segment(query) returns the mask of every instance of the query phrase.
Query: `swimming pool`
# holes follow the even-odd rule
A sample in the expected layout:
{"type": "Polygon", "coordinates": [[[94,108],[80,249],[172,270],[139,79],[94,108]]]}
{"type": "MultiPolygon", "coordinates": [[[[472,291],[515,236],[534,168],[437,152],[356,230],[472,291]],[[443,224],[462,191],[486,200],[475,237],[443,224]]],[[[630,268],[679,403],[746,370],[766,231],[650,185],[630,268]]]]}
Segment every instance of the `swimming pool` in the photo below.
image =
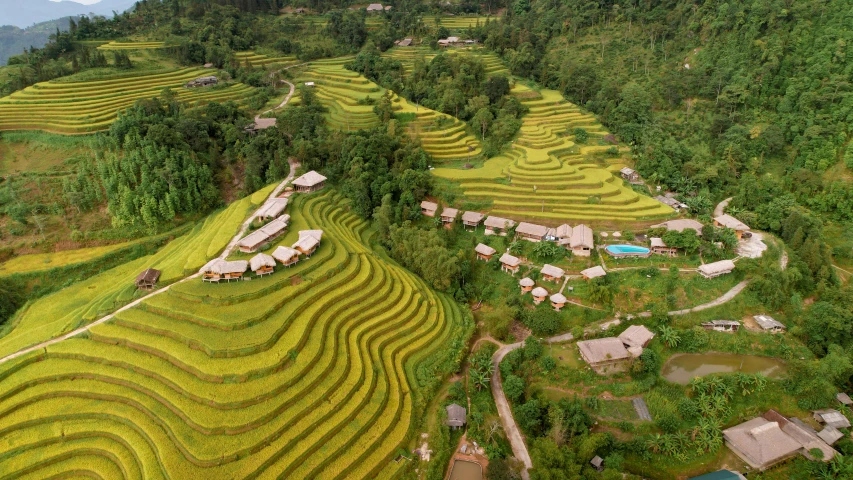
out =
{"type": "Polygon", "coordinates": [[[629,256],[646,257],[650,255],[650,249],[645,247],[632,245],[609,245],[604,248],[611,256],[618,257],[625,257],[629,256]]]}

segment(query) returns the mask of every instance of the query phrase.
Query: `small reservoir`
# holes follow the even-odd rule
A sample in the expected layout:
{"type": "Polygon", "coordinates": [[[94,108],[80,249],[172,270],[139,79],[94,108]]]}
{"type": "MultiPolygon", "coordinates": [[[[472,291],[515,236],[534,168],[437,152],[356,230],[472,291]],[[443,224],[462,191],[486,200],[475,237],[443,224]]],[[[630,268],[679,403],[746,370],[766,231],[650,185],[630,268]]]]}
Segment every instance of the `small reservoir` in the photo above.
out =
{"type": "Polygon", "coordinates": [[[450,475],[449,480],[483,480],[482,466],[479,463],[457,459],[454,462],[450,475]]]}
{"type": "Polygon", "coordinates": [[[716,373],[742,372],[747,373],[761,373],[772,379],[782,378],[787,371],[784,362],[775,358],[749,355],[743,355],[720,353],[707,353],[705,354],[680,354],[672,357],[664,364],[661,375],[670,382],[686,385],[695,377],[701,377],[716,373]]]}
{"type": "Polygon", "coordinates": [[[625,244],[623,245],[609,245],[605,247],[605,251],[613,257],[647,257],[651,254],[650,249],[642,246],[630,245],[625,244]]]}

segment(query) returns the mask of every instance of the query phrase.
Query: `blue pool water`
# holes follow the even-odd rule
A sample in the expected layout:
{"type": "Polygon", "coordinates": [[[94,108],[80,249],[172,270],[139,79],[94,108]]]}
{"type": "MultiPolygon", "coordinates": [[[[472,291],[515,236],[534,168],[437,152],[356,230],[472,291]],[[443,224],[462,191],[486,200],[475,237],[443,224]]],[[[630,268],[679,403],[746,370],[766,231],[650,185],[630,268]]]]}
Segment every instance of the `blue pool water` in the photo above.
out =
{"type": "Polygon", "coordinates": [[[651,252],[648,248],[640,246],[630,245],[609,245],[605,247],[606,251],[612,255],[647,255],[651,252]]]}

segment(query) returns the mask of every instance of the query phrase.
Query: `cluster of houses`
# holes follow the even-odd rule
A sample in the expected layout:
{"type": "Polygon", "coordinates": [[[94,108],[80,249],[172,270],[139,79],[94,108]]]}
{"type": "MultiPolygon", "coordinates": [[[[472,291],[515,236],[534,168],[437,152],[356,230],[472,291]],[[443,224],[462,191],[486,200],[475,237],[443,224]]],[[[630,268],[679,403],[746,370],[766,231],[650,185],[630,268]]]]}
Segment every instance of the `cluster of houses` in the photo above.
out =
{"type": "MultiPolygon", "coordinates": [[[[756,324],[761,331],[768,333],[783,333],[787,328],[784,324],[765,314],[752,316],[756,324]]],[[[741,322],[730,320],[711,320],[713,321],[703,322],[701,325],[705,330],[732,333],[737,332],[741,327],[741,322]]]]}
{"type": "Polygon", "coordinates": [[[588,363],[593,370],[600,375],[609,374],[626,370],[632,361],[640,356],[645,348],[655,335],[649,329],[642,325],[632,325],[618,336],[581,341],[577,342],[577,346],[584,361],[588,363]]]}
{"type": "Polygon", "coordinates": [[[371,3],[366,8],[367,13],[379,13],[385,11],[390,11],[393,7],[389,5],[384,6],[379,3],[371,3]]]}
{"type": "MultiPolygon", "coordinates": [[[[533,296],[534,304],[538,305],[549,298],[551,305],[556,311],[560,311],[568,301],[561,291],[549,296],[549,292],[544,287],[534,287],[535,283],[532,279],[525,277],[519,281],[520,289],[522,295],[529,293],[533,296]]],[[[541,271],[543,280],[556,282],[560,280],[565,274],[564,270],[554,266],[546,264],[541,271]]]]}
{"type": "Polygon", "coordinates": [[[185,84],[185,88],[190,88],[211,86],[215,85],[219,82],[216,76],[203,76],[190,81],[185,84]]]}
{"type": "Polygon", "coordinates": [[[467,46],[472,46],[478,43],[477,40],[471,39],[461,39],[455,36],[450,36],[443,39],[439,39],[437,42],[439,47],[467,46]]]}

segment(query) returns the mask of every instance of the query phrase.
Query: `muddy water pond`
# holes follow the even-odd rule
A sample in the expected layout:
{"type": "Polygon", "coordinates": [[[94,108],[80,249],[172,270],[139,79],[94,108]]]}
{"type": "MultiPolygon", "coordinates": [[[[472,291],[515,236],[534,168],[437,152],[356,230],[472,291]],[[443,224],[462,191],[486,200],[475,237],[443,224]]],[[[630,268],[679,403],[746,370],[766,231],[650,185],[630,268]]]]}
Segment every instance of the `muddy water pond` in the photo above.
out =
{"type": "Polygon", "coordinates": [[[707,353],[703,354],[681,354],[672,356],[664,365],[662,369],[662,376],[672,382],[684,385],[688,384],[694,377],[701,377],[716,373],[742,372],[747,373],[761,373],[770,378],[777,379],[782,377],[786,372],[786,367],[783,361],[774,358],[757,356],[719,353],[707,353]]]}
{"type": "Polygon", "coordinates": [[[482,472],[482,468],[479,463],[457,459],[454,462],[450,476],[450,480],[482,480],[483,476],[482,472]]]}

